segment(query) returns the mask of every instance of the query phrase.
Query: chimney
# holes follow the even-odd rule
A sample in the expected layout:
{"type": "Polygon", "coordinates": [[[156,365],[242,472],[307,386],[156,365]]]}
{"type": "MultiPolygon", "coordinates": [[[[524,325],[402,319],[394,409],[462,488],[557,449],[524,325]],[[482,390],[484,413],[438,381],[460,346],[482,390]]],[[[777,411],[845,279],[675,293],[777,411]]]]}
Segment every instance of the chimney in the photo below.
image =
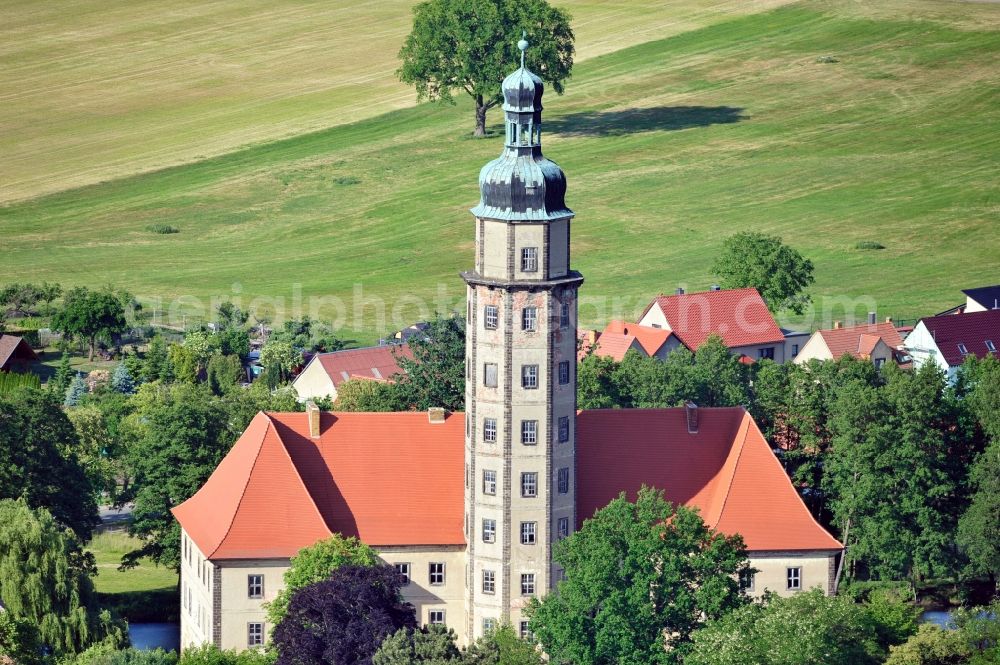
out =
{"type": "Polygon", "coordinates": [[[875,311],[871,311],[869,312],[868,313],[868,324],[871,325],[875,325],[877,318],[876,320],[877,315],[875,311]]]}
{"type": "Polygon", "coordinates": [[[320,410],[313,400],[306,401],[306,411],[309,427],[310,437],[316,439],[320,437],[320,410]]]}
{"type": "Polygon", "coordinates": [[[678,287],[675,292],[676,295],[684,295],[686,290],[682,287],[678,287]]]}
{"type": "Polygon", "coordinates": [[[838,320],[837,320],[835,321],[834,322],[834,329],[841,329],[843,326],[842,321],[838,320]]]}
{"type": "Polygon", "coordinates": [[[712,284],[710,287],[710,291],[714,291],[713,292],[721,290],[721,286],[717,284],[712,284]]]}
{"type": "Polygon", "coordinates": [[[432,407],[428,409],[428,419],[431,424],[445,423],[446,411],[443,407],[432,407]]]}
{"type": "Polygon", "coordinates": [[[698,431],[698,407],[694,402],[688,401],[685,405],[686,418],[688,431],[689,434],[696,434],[698,431]]]}

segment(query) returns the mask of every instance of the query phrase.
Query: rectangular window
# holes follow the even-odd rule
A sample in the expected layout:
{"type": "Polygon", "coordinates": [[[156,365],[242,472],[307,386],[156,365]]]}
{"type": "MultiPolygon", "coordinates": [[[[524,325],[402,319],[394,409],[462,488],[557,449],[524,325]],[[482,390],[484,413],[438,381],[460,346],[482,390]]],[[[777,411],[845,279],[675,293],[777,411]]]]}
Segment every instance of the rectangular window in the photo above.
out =
{"type": "Polygon", "coordinates": [[[561,361],[558,366],[558,380],[560,385],[567,385],[570,381],[570,367],[568,361],[561,361]]]}
{"type": "Polygon", "coordinates": [[[798,355],[799,351],[799,344],[793,344],[792,347],[792,354],[790,354],[794,357],[798,355]]]}
{"type": "Polygon", "coordinates": [[[799,590],[802,588],[801,571],[801,567],[787,567],[787,590],[799,590]]]}
{"type": "Polygon", "coordinates": [[[563,303],[560,309],[560,323],[561,327],[568,327],[570,322],[569,319],[569,304],[563,303]]]}
{"type": "Polygon", "coordinates": [[[569,441],[569,416],[561,416],[558,421],[558,439],[561,444],[569,441]]]}
{"type": "Polygon", "coordinates": [[[495,443],[497,439],[497,422],[495,418],[486,418],[484,421],[483,437],[485,442],[490,443],[495,443]]]}
{"type": "Polygon", "coordinates": [[[484,367],[484,386],[493,388],[497,387],[498,381],[497,363],[486,363],[484,367]]]}
{"type": "Polygon", "coordinates": [[[537,497],[537,473],[533,472],[525,472],[521,474],[521,496],[528,498],[537,497]]]}
{"type": "Polygon", "coordinates": [[[264,645],[264,624],[260,622],[249,622],[248,624],[247,643],[248,647],[256,647],[264,645]]]}
{"type": "Polygon", "coordinates": [[[758,359],[767,359],[774,360],[774,347],[767,347],[758,349],[758,359]]]}
{"type": "Polygon", "coordinates": [[[537,307],[525,307],[522,311],[522,331],[535,331],[537,327],[537,307]]]}
{"type": "Polygon", "coordinates": [[[565,517],[558,518],[557,527],[558,538],[562,539],[568,537],[569,533],[569,518],[565,517]]]}
{"type": "Polygon", "coordinates": [[[530,629],[530,623],[526,620],[521,620],[519,626],[519,634],[521,638],[525,640],[529,640],[533,639],[533,635],[530,629]]]}
{"type": "Polygon", "coordinates": [[[533,247],[524,247],[521,252],[521,268],[523,272],[537,272],[537,248],[533,247]]]}
{"type": "Polygon", "coordinates": [[[522,388],[527,389],[536,389],[538,386],[538,364],[522,365],[522,388]]]}
{"type": "Polygon", "coordinates": [[[521,544],[530,545],[536,544],[536,522],[521,522],[520,528],[521,540],[521,544]]]}
{"type": "Polygon", "coordinates": [[[742,570],[739,574],[739,586],[741,591],[748,593],[754,592],[755,588],[755,573],[751,570],[742,570]]]}
{"type": "Polygon", "coordinates": [[[993,341],[991,340],[985,340],[985,344],[989,352],[994,353],[996,353],[997,350],[995,345],[993,341]]]}
{"type": "Polygon", "coordinates": [[[445,624],[445,610],[428,610],[428,623],[433,625],[436,624],[445,624]]]}
{"type": "Polygon", "coordinates": [[[495,594],[495,571],[489,570],[482,570],[482,592],[485,594],[495,594]]]}
{"type": "Polygon", "coordinates": [[[484,518],[482,521],[482,536],[483,542],[490,543],[495,542],[496,536],[496,522],[494,519],[484,518]]]}
{"type": "Polygon", "coordinates": [[[494,305],[484,305],[484,327],[487,329],[497,329],[498,325],[498,307],[494,305]]]}
{"type": "Polygon", "coordinates": [[[530,596],[535,594],[535,573],[523,573],[521,576],[521,594],[524,596],[530,596]]]}
{"type": "Polygon", "coordinates": [[[488,633],[492,632],[495,628],[495,619],[488,617],[483,619],[483,632],[488,633]]]}
{"type": "Polygon", "coordinates": [[[567,494],[569,490],[569,468],[561,468],[558,470],[557,481],[557,486],[559,494],[567,494]]]}
{"type": "Polygon", "coordinates": [[[395,563],[394,566],[396,572],[399,576],[400,582],[402,586],[406,586],[410,584],[410,572],[411,570],[410,563],[395,563]]]}
{"type": "Polygon", "coordinates": [[[538,427],[538,420],[523,420],[521,423],[521,442],[525,445],[534,445],[537,443],[538,427]]]}
{"type": "Polygon", "coordinates": [[[875,357],[874,362],[875,367],[880,369],[884,364],[886,360],[885,358],[876,358],[875,357]]]}
{"type": "Polygon", "coordinates": [[[263,575],[257,574],[250,574],[248,577],[248,598],[255,599],[263,598],[264,588],[264,580],[263,575]]]}
{"type": "Polygon", "coordinates": [[[966,345],[962,343],[958,343],[957,345],[960,352],[963,356],[968,354],[968,351],[966,345]]]}
{"type": "Polygon", "coordinates": [[[497,486],[497,476],[495,470],[483,470],[483,492],[487,495],[495,495],[497,486]]]}
{"type": "Polygon", "coordinates": [[[441,562],[433,562],[429,564],[429,583],[433,586],[439,586],[445,584],[445,563],[441,562]]]}

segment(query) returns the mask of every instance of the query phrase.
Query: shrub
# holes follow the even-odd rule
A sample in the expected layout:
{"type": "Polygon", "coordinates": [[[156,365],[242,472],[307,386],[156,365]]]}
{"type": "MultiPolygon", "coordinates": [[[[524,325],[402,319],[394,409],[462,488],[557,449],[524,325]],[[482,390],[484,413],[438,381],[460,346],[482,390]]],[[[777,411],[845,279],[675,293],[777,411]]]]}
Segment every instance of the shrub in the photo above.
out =
{"type": "Polygon", "coordinates": [[[885,246],[879,243],[874,241],[867,240],[865,241],[860,241],[855,244],[855,249],[866,250],[880,250],[885,249],[885,246]]]}
{"type": "Polygon", "coordinates": [[[817,63],[825,64],[829,64],[838,63],[839,59],[833,56],[829,55],[823,55],[825,56],[820,56],[815,59],[817,63]]]}
{"type": "Polygon", "coordinates": [[[30,373],[4,372],[0,370],[0,395],[6,395],[20,390],[40,387],[40,380],[38,376],[30,373]]]}
{"type": "Polygon", "coordinates": [[[334,178],[333,182],[338,185],[346,186],[359,184],[361,182],[358,178],[351,176],[343,176],[341,177],[334,178]]]}
{"type": "Polygon", "coordinates": [[[178,228],[167,224],[153,224],[147,226],[145,230],[158,234],[175,234],[180,232],[178,228]]]}
{"type": "Polygon", "coordinates": [[[172,651],[168,652],[159,648],[152,650],[140,650],[132,648],[117,650],[106,644],[102,643],[89,648],[72,658],[65,659],[61,665],[176,665],[178,660],[176,652],[172,651]]]}

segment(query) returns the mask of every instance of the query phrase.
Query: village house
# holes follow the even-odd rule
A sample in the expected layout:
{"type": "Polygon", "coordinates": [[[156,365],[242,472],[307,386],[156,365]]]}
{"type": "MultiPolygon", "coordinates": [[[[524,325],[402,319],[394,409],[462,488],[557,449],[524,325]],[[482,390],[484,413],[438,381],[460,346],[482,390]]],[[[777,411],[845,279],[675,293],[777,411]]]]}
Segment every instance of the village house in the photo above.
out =
{"type": "Polygon", "coordinates": [[[1000,308],[955,314],[946,314],[921,319],[904,340],[904,347],[912,359],[914,367],[918,368],[926,363],[936,364],[947,376],[950,381],[954,382],[959,368],[968,356],[973,355],[982,358],[991,355],[998,357],[997,349],[1000,344],[1000,308]]]}
{"type": "MultiPolygon", "coordinates": [[[[504,152],[480,172],[481,201],[472,209],[476,238],[473,269],[461,274],[467,286],[466,412],[324,413],[308,402],[306,413],[259,413],[202,488],[173,511],[181,526],[181,648],[207,643],[234,649],[262,646],[270,631],[262,605],[279,592],[291,555],[333,533],[356,536],[376,549],[404,580],[403,593],[424,624],[448,624],[465,644],[507,620],[524,635],[529,627],[522,612],[529,600],[553,590],[563,575],[552,555],[554,544],[581,528],[587,519],[623,491],[632,499],[643,484],[663,489],[669,501],[698,508],[707,525],[725,534],[742,534],[758,574],[747,582],[748,593],[792,594],[815,586],[831,594],[842,545],[813,520],[751,416],[743,408],[577,410],[577,293],[584,277],[570,266],[570,224],[574,214],[565,204],[566,179],[560,168],[542,155],[541,145],[542,81],[523,65],[503,81],[506,134],[504,152]]],[[[771,358],[783,353],[783,336],[769,315],[753,314],[750,320],[765,323],[760,331],[723,331],[712,306],[703,315],[708,332],[723,334],[733,350],[771,358]]],[[[675,311],[658,299],[650,319],[664,328],[675,323],[675,311]]],[[[696,348],[700,338],[693,333],[683,343],[696,348]]],[[[757,303],[748,292],[737,296],[757,303]]]]}
{"type": "Polygon", "coordinates": [[[292,383],[300,401],[328,398],[332,401],[336,399],[338,386],[345,381],[352,379],[379,381],[391,381],[393,376],[404,372],[399,364],[400,357],[411,358],[412,354],[407,344],[395,344],[344,350],[315,354],[292,383]]]}
{"type": "Polygon", "coordinates": [[[839,322],[835,322],[834,328],[815,331],[793,361],[797,363],[804,363],[810,360],[835,360],[847,355],[871,361],[877,368],[890,361],[900,363],[907,361],[907,356],[903,348],[903,340],[898,330],[891,320],[876,324],[874,313],[870,313],[867,324],[845,327],[839,322]]]}
{"type": "Polygon", "coordinates": [[[27,372],[31,364],[38,360],[38,356],[28,343],[21,336],[2,334],[0,338],[0,371],[10,371],[27,372]]]}
{"type": "Polygon", "coordinates": [[[941,313],[942,315],[951,314],[958,314],[1000,309],[1000,285],[995,285],[962,290],[962,293],[967,297],[965,302],[941,313]]]}

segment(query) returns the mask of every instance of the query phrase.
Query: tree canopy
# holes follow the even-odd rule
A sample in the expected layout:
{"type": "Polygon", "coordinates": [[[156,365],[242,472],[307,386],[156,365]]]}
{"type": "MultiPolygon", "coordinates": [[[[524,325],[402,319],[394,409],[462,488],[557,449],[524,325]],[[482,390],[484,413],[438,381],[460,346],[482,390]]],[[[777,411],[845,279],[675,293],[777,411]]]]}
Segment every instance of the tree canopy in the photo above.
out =
{"type": "Polygon", "coordinates": [[[756,288],[772,313],[787,309],[800,314],[811,298],[802,291],[814,281],[812,262],[805,258],[794,249],[783,244],[781,238],[757,232],[741,232],[724,239],[721,253],[712,266],[713,273],[719,277],[723,288],[732,289],[750,287],[756,288]]]}
{"type": "Polygon", "coordinates": [[[431,321],[423,335],[412,337],[408,342],[414,358],[399,356],[397,361],[405,373],[396,377],[398,381],[396,385],[402,395],[402,399],[414,409],[423,410],[433,407],[441,407],[454,411],[464,410],[465,392],[465,318],[456,315],[448,317],[438,317],[431,321]]]}
{"type": "Polygon", "coordinates": [[[413,607],[402,600],[400,593],[401,580],[393,567],[385,565],[371,566],[346,565],[336,569],[328,579],[303,586],[292,594],[285,617],[275,628],[272,641],[278,653],[277,665],[371,665],[373,656],[385,639],[402,628],[416,628],[416,621],[413,607]]]}
{"type": "Polygon", "coordinates": [[[720,535],[708,528],[694,510],[673,506],[664,500],[662,492],[644,487],[633,504],[623,494],[586,521],[581,529],[555,546],[554,559],[564,568],[566,576],[557,589],[528,607],[531,629],[553,662],[577,665],[679,663],[690,644],[691,634],[705,618],[717,618],[747,602],[738,587],[737,574],[749,569],[742,537],[720,535]]]}
{"type": "Polygon", "coordinates": [[[463,91],[475,101],[475,136],[485,136],[486,111],[502,102],[501,83],[521,59],[517,43],[523,31],[530,44],[525,63],[561,95],[573,67],[574,38],[568,13],[541,0],[427,0],[414,7],[413,27],[398,55],[403,64],[396,73],[403,82],[414,85],[420,99],[453,103],[453,92],[463,91]]]}
{"type": "Polygon", "coordinates": [[[52,328],[58,330],[70,337],[81,337],[89,342],[89,359],[93,360],[98,340],[112,341],[114,336],[126,329],[125,309],[121,296],[107,289],[99,291],[91,291],[85,287],[77,287],[66,293],[63,308],[52,317],[52,328]]]}

